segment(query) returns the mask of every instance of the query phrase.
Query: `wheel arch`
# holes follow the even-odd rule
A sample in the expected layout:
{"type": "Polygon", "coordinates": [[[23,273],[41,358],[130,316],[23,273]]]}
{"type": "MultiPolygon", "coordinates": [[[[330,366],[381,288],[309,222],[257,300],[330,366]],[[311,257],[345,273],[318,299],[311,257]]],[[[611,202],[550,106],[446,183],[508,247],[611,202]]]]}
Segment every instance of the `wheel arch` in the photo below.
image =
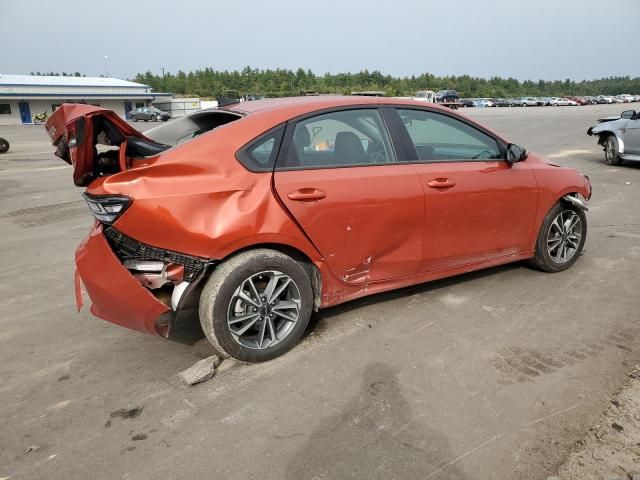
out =
{"type": "Polygon", "coordinates": [[[313,261],[310,256],[301,250],[293,246],[287,244],[274,242],[263,242],[244,246],[230,253],[221,259],[219,263],[225,262],[239,254],[252,250],[259,249],[269,249],[277,251],[290,257],[295,261],[299,263],[307,273],[311,282],[314,299],[314,310],[317,311],[321,306],[323,287],[323,275],[322,268],[313,261]]]}
{"type": "Polygon", "coordinates": [[[598,138],[598,144],[604,147],[607,138],[611,136],[615,137],[618,143],[618,154],[624,153],[624,142],[622,138],[613,130],[605,130],[597,132],[598,138]]]}

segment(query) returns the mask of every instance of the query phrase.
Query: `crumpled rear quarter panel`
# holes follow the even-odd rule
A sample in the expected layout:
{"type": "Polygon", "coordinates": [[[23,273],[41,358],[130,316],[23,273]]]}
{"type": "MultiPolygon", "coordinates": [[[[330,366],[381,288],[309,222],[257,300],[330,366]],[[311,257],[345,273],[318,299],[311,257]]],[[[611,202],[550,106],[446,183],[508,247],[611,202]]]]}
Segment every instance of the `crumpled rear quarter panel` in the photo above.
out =
{"type": "Polygon", "coordinates": [[[125,327],[154,335],[160,335],[155,326],[155,321],[170,309],[151,294],[149,290],[140,285],[120,262],[114,254],[102,233],[102,226],[97,224],[79,246],[76,252],[76,265],[84,287],[92,302],[91,313],[100,318],[125,327]]]}

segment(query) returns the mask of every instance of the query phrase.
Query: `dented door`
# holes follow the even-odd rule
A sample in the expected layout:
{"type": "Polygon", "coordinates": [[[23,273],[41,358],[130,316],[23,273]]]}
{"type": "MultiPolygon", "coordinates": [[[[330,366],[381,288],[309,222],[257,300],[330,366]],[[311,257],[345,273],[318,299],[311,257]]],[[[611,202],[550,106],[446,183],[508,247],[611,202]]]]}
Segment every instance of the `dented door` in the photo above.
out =
{"type": "Polygon", "coordinates": [[[350,283],[363,283],[400,277],[418,273],[422,259],[422,233],[424,214],[424,195],[419,179],[411,165],[403,164],[309,170],[280,171],[275,173],[275,186],[279,196],[301,227],[325,258],[333,273],[344,281],[350,283]]]}

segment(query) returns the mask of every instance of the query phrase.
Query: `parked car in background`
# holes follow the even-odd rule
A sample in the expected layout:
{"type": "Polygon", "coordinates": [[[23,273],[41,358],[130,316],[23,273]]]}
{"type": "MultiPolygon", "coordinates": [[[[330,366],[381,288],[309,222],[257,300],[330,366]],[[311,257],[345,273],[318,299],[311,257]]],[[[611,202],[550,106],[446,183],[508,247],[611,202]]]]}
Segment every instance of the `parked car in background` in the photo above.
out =
{"type": "Polygon", "coordinates": [[[600,95],[596,97],[596,99],[598,104],[611,104],[616,103],[614,99],[610,96],[600,95]]]}
{"type": "Polygon", "coordinates": [[[85,290],[92,302],[91,313],[119,325],[161,337],[174,337],[183,326],[199,320],[203,332],[221,355],[247,362],[262,362],[278,357],[295,346],[307,328],[312,311],[368,295],[525,259],[545,272],[563,272],[580,258],[587,234],[586,202],[592,194],[589,179],[573,169],[545,162],[545,158],[516,145],[491,130],[440,105],[394,98],[318,96],[259,100],[196,112],[142,133],[111,111],[87,105],[62,104],[45,124],[58,156],[71,165],[75,185],[86,188],[84,197],[96,221],[76,252],[76,303],[81,308],[85,290]],[[98,154],[98,142],[112,147],[98,154]]]}
{"type": "Polygon", "coordinates": [[[461,99],[459,99],[459,103],[463,104],[462,105],[462,107],[468,108],[469,107],[473,107],[475,106],[474,101],[473,99],[463,98],[461,99]]]}
{"type": "Polygon", "coordinates": [[[495,102],[494,102],[490,99],[477,99],[473,102],[475,107],[479,108],[490,107],[496,107],[495,102]]]}
{"type": "Polygon", "coordinates": [[[168,112],[160,110],[154,107],[143,107],[132,110],[130,113],[131,119],[135,122],[140,120],[147,121],[165,121],[170,120],[171,116],[168,112]]]}
{"type": "Polygon", "coordinates": [[[532,97],[522,97],[518,99],[518,106],[522,106],[526,107],[531,106],[537,106],[538,104],[537,99],[536,99],[532,97]]]}
{"type": "Polygon", "coordinates": [[[573,102],[577,105],[584,105],[588,104],[587,100],[583,97],[575,96],[566,96],[568,97],[563,97],[573,102]]]}
{"type": "Polygon", "coordinates": [[[605,154],[605,162],[611,165],[620,165],[623,161],[628,160],[640,161],[640,114],[634,110],[625,110],[620,116],[615,119],[609,117],[598,120],[598,124],[588,129],[587,135],[598,135],[598,144],[603,146],[605,154]]]}
{"type": "Polygon", "coordinates": [[[512,106],[512,101],[511,99],[499,98],[497,99],[495,99],[495,103],[496,107],[508,107],[512,106]]]}
{"type": "Polygon", "coordinates": [[[454,90],[441,90],[436,93],[436,101],[440,103],[449,102],[457,102],[459,98],[458,92],[454,90]]]}
{"type": "Polygon", "coordinates": [[[566,106],[573,105],[571,104],[577,105],[576,103],[569,100],[565,98],[557,97],[551,97],[549,101],[549,105],[554,106],[566,106]]]}

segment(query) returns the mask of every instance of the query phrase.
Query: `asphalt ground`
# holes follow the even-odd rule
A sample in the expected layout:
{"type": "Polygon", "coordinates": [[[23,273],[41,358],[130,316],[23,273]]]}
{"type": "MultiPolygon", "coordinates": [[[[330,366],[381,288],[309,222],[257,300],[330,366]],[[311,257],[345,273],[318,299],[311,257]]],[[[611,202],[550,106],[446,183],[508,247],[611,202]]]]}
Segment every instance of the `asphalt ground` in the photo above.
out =
{"type": "Polygon", "coordinates": [[[464,111],[522,146],[589,174],[593,185],[586,252],[569,271],[549,275],[515,264],[366,298],[317,313],[302,343],[282,358],[260,365],[244,365],[225,360],[213,380],[193,387],[183,385],[176,374],[212,352],[203,341],[192,347],[130,331],[75,311],[73,288],[74,250],[89,228],[91,217],[71,179],[71,169],[54,157],[43,127],[0,127],[0,135],[12,142],[10,153],[0,156],[0,465],[0,478],[23,479],[307,479],[369,478],[392,479],[543,479],[555,472],[576,441],[581,439],[640,356],[640,163],[614,167],[604,164],[601,148],[584,132],[599,118],[634,106],[609,105],[584,107],[472,109],[464,111]]]}

